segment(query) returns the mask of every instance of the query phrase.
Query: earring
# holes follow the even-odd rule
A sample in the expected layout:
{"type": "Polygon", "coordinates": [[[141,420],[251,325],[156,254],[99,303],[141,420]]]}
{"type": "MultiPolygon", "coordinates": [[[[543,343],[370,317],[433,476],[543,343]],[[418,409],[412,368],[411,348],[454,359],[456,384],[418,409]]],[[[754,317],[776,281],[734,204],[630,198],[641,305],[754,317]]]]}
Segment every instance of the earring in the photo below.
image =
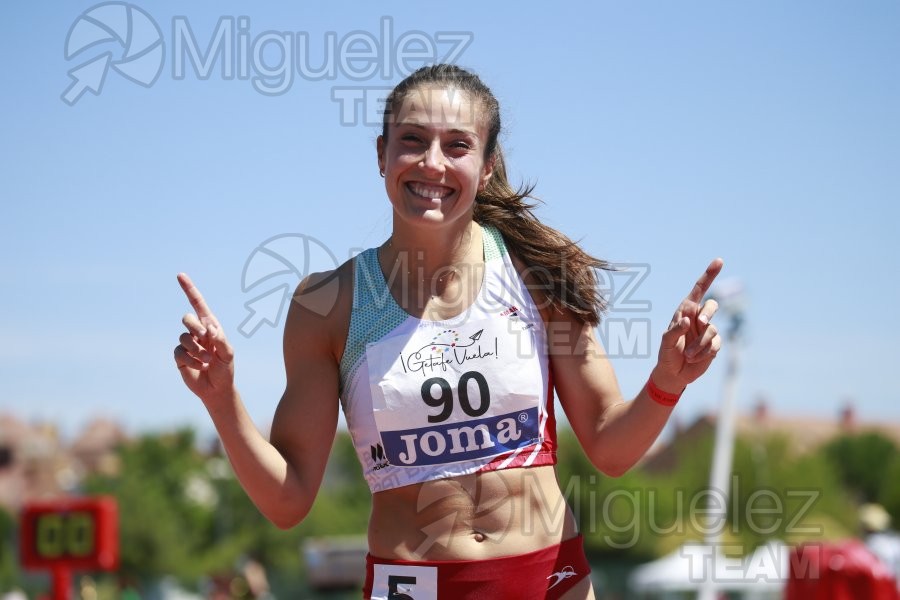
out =
{"type": "Polygon", "coordinates": [[[385,173],[384,170],[380,169],[379,172],[380,176],[383,178],[385,177],[385,173]]]}

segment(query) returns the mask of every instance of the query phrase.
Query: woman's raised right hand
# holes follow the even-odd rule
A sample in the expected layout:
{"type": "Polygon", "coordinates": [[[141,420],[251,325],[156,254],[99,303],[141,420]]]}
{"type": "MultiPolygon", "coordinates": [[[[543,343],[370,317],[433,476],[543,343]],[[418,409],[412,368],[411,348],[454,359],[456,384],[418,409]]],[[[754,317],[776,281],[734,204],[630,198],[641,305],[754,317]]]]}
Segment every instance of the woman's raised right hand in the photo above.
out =
{"type": "Polygon", "coordinates": [[[182,321],[187,329],[179,338],[179,343],[174,352],[175,362],[187,387],[207,404],[218,396],[232,393],[234,381],[234,354],[232,346],[228,342],[220,324],[208,307],[200,292],[186,273],[179,273],[177,277],[179,283],[195,311],[184,316],[182,321]]]}

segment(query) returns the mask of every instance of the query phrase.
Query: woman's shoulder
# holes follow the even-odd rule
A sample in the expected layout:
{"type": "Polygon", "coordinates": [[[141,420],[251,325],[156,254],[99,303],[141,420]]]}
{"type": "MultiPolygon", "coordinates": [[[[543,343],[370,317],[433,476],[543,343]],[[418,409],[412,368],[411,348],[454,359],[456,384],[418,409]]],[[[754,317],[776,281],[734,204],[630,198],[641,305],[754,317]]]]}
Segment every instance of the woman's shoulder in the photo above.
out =
{"type": "Polygon", "coordinates": [[[563,331],[579,331],[582,320],[574,312],[554,301],[552,294],[552,284],[540,276],[543,267],[530,265],[512,248],[508,248],[510,260],[523,282],[542,318],[546,327],[553,327],[555,322],[562,322],[563,331]]]}
{"type": "Polygon", "coordinates": [[[343,296],[352,296],[352,281],[353,275],[352,258],[335,269],[311,273],[301,280],[295,289],[292,300],[303,309],[311,312],[321,317],[327,317],[333,314],[334,310],[339,307],[343,296]]]}
{"type": "Polygon", "coordinates": [[[316,340],[328,345],[339,361],[348,330],[353,301],[354,259],[349,259],[335,269],[311,273],[298,284],[292,296],[285,329],[285,337],[296,335],[311,341],[316,340]]]}

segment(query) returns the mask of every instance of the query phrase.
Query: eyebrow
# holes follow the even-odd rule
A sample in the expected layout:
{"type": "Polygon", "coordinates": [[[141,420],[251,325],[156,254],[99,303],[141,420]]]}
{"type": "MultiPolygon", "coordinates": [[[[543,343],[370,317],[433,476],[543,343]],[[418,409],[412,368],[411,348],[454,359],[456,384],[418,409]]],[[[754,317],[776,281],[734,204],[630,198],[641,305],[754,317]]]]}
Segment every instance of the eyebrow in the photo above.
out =
{"type": "MultiPolygon", "coordinates": [[[[455,134],[460,134],[469,135],[478,138],[478,134],[474,131],[466,129],[453,128],[445,131],[448,133],[455,134]]],[[[399,126],[411,127],[420,130],[427,130],[428,128],[420,123],[410,122],[398,122],[394,125],[399,126]]]]}

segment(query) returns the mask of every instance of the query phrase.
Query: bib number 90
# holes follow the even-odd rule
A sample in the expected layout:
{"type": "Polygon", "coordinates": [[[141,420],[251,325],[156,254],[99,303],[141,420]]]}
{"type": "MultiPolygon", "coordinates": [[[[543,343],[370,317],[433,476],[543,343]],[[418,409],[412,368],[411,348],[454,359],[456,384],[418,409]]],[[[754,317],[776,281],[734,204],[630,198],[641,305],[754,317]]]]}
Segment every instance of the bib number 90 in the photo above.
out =
{"type": "MultiPolygon", "coordinates": [[[[487,381],[481,373],[476,371],[467,371],[460,377],[457,387],[457,394],[460,407],[464,413],[470,417],[478,417],[486,413],[490,406],[490,393],[487,381]],[[479,402],[477,407],[473,406],[469,396],[469,384],[474,381],[478,390],[479,402]]],[[[421,396],[426,405],[442,409],[437,415],[428,415],[428,423],[440,423],[445,421],[451,416],[454,406],[454,395],[450,384],[446,379],[439,377],[432,377],[423,382],[421,389],[421,396]],[[439,395],[435,396],[435,387],[439,388],[439,395]]]]}

